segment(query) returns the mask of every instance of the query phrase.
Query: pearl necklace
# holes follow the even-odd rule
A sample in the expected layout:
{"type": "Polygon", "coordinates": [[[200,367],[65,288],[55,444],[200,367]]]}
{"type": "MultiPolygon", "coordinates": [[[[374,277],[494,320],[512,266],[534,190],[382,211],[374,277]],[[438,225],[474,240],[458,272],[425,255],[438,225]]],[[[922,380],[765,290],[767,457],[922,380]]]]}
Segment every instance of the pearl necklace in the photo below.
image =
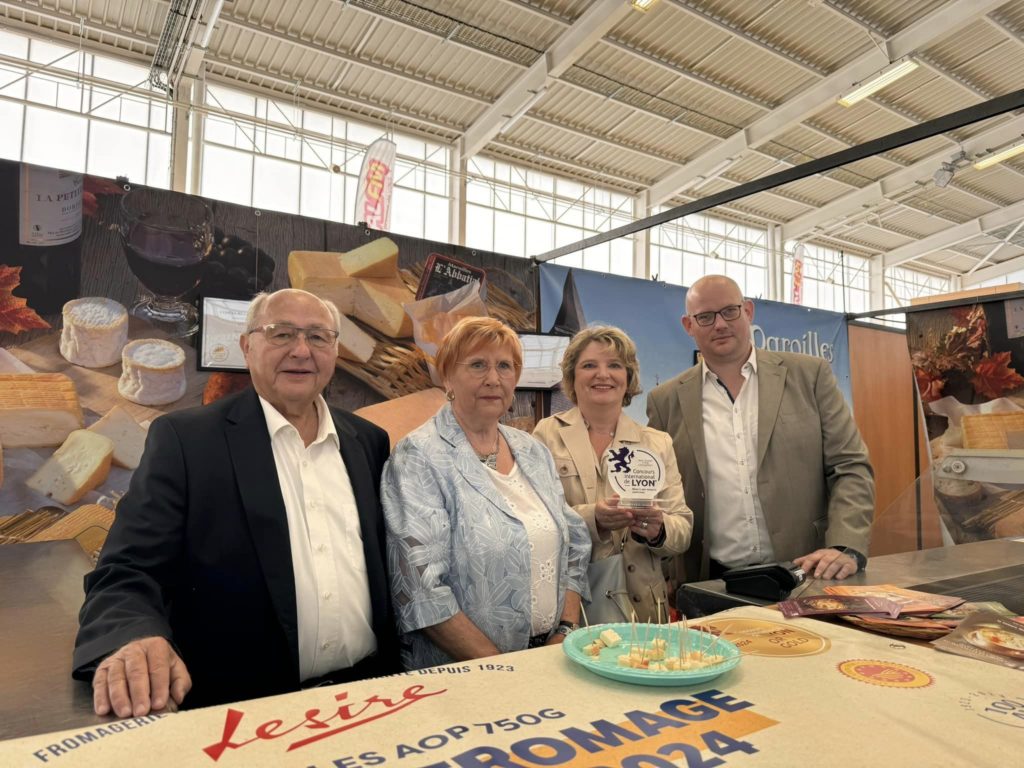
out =
{"type": "MultiPolygon", "coordinates": [[[[586,428],[589,433],[594,431],[589,423],[585,418],[584,423],[586,428]]],[[[598,433],[599,434],[607,434],[607,436],[614,438],[615,434],[615,430],[614,429],[608,432],[598,433]]]]}

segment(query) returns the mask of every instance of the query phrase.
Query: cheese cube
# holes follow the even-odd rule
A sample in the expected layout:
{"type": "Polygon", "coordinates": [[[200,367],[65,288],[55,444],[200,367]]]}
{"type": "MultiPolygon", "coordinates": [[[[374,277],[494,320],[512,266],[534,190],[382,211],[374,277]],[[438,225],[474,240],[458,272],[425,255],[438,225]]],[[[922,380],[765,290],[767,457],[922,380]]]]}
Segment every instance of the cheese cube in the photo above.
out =
{"type": "Polygon", "coordinates": [[[338,339],[338,357],[362,363],[368,362],[374,353],[376,343],[373,337],[364,331],[344,315],[341,315],[341,332],[338,339]]]}
{"type": "Polygon", "coordinates": [[[0,374],[0,441],[8,448],[59,446],[71,432],[84,426],[84,418],[74,385],[70,378],[62,374],[0,374]]]}
{"type": "Polygon", "coordinates": [[[113,463],[118,466],[130,469],[137,468],[143,452],[147,430],[138,424],[134,418],[124,409],[119,406],[114,406],[106,415],[89,427],[89,431],[104,435],[112,441],[114,446],[113,463]]]}
{"type": "Polygon", "coordinates": [[[603,642],[606,647],[615,647],[621,642],[621,638],[613,629],[608,629],[601,632],[599,636],[601,641],[603,642]]]}
{"type": "Polygon", "coordinates": [[[355,317],[391,338],[409,337],[412,333],[412,319],[406,314],[403,304],[412,303],[415,299],[413,292],[405,286],[401,279],[396,277],[388,279],[359,279],[353,312],[355,317]]]}
{"type": "Polygon", "coordinates": [[[288,273],[291,287],[305,290],[334,303],[342,314],[352,314],[354,306],[358,280],[347,273],[342,267],[340,261],[341,254],[329,252],[293,251],[288,256],[288,273]]]}
{"type": "Polygon", "coordinates": [[[386,237],[382,237],[340,255],[341,268],[349,275],[353,277],[376,278],[388,278],[398,276],[398,247],[393,241],[386,237]]]}
{"type": "Polygon", "coordinates": [[[65,505],[73,504],[88,492],[101,484],[108,476],[114,450],[114,443],[103,435],[85,430],[74,430],[67,439],[26,483],[28,487],[65,505]]]}

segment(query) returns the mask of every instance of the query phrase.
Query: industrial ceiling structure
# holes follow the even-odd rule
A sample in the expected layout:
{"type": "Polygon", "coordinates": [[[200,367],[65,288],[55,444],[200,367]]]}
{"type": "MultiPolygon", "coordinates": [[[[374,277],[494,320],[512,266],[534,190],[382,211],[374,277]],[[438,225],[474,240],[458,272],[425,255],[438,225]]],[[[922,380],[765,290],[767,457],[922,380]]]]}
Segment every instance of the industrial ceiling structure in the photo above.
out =
{"type": "MultiPolygon", "coordinates": [[[[654,3],[602,0],[0,0],[0,24],[149,64],[155,80],[169,87],[197,76],[433,137],[452,145],[457,163],[479,153],[642,196],[648,209],[685,203],[1014,91],[1024,85],[1024,0],[658,0],[654,3]],[[845,107],[839,100],[881,77],[885,86],[845,107]]],[[[1001,160],[997,153],[1024,144],[1024,113],[1007,114],[735,201],[723,211],[741,220],[779,226],[783,239],[821,244],[939,275],[955,276],[964,287],[1024,269],[1024,153],[1001,160]]]]}

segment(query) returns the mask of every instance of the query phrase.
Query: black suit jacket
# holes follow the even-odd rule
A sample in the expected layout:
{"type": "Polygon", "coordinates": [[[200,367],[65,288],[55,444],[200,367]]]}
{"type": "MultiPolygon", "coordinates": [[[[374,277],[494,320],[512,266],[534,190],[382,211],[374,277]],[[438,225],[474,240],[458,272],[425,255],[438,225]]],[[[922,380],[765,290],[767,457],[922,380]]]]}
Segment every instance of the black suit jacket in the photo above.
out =
{"type": "MultiPolygon", "coordinates": [[[[160,635],[172,642],[192,676],[193,687],[185,702],[191,708],[293,691],[299,687],[298,634],[294,579],[286,514],[265,417],[254,389],[250,389],[207,406],[175,412],[156,419],[150,427],[144,455],[121,502],[97,568],[85,578],[86,599],[81,610],[73,664],[75,678],[89,680],[100,660],[133,639],[160,635]]],[[[387,433],[357,416],[332,408],[331,412],[358,508],[371,598],[372,624],[379,645],[376,655],[357,667],[362,678],[400,670],[386,567],[385,535],[378,491],[382,468],[390,452],[387,433]]]]}

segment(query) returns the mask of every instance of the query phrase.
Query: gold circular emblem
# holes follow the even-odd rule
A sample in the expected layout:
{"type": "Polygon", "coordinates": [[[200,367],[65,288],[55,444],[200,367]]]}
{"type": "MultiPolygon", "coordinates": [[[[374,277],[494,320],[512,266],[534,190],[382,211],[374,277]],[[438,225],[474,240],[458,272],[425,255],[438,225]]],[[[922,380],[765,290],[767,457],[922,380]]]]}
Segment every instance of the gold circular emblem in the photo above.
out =
{"type": "Polygon", "coordinates": [[[929,674],[920,670],[906,665],[888,661],[855,659],[842,662],[838,665],[839,672],[852,679],[878,686],[898,688],[921,688],[930,686],[933,682],[933,677],[929,674]]]}
{"type": "Polygon", "coordinates": [[[721,618],[705,620],[689,625],[693,628],[702,629],[731,642],[745,655],[780,657],[808,656],[822,653],[831,647],[830,640],[806,629],[767,620],[740,618],[734,619],[721,618]]]}
{"type": "Polygon", "coordinates": [[[211,348],[211,359],[215,362],[223,362],[227,360],[229,353],[227,348],[225,345],[218,343],[211,348]]]}

